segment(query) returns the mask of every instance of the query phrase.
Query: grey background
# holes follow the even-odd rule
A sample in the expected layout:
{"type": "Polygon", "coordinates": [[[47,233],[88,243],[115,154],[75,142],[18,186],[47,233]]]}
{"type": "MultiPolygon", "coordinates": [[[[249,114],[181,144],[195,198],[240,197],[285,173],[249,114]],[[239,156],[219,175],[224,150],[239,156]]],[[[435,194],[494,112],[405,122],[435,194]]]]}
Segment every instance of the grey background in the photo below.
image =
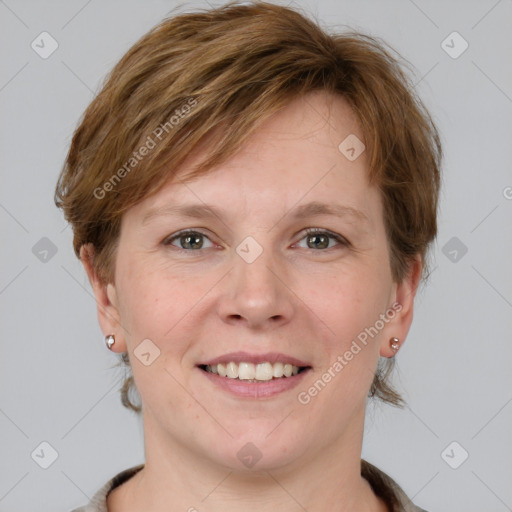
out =
{"type": "MultiPolygon", "coordinates": [[[[512,511],[512,342],[512,226],[512,65],[512,0],[452,1],[344,1],[297,2],[332,27],[346,25],[383,38],[415,66],[417,88],[433,114],[443,136],[445,155],[438,241],[434,248],[431,280],[417,297],[415,319],[408,340],[400,354],[396,382],[410,404],[405,411],[379,405],[369,407],[363,455],[397,480],[417,504],[431,511],[512,511]],[[457,59],[450,57],[440,44],[455,30],[470,44],[457,59]],[[470,456],[457,470],[447,465],[461,462],[461,447],[443,452],[455,440],[470,456]],[[468,249],[462,258],[461,243],[468,249]]],[[[141,422],[121,406],[118,391],[123,373],[114,367],[117,359],[104,348],[93,299],[83,269],[71,250],[72,233],[53,203],[54,186],[76,123],[109,69],[141,35],[164,17],[177,3],[166,1],[48,1],[0,0],[0,173],[1,264],[0,269],[0,511],[66,511],[84,503],[110,476],[144,460],[141,422]],[[42,59],[30,46],[42,31],[48,31],[60,46],[48,59],[42,59]],[[45,457],[30,456],[46,440],[59,455],[47,470],[39,466],[45,457]],[[46,236],[55,246],[43,260],[46,236]]],[[[453,51],[461,50],[460,40],[447,40],[453,51]]]]}

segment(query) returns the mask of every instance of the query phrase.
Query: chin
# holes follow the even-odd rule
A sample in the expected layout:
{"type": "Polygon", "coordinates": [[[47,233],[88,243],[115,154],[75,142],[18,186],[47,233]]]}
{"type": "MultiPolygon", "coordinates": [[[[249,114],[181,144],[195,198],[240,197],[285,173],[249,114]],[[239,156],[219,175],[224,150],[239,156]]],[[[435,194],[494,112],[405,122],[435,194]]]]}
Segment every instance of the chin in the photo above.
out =
{"type": "Polygon", "coordinates": [[[227,467],[231,470],[242,473],[256,473],[260,471],[270,471],[283,468],[293,463],[303,454],[307,441],[284,429],[279,433],[273,431],[278,423],[274,421],[271,428],[266,428],[268,424],[265,421],[265,428],[256,429],[253,424],[249,435],[247,429],[241,436],[235,436],[224,443],[211,443],[216,446],[215,454],[210,452],[210,457],[216,462],[227,467]]]}

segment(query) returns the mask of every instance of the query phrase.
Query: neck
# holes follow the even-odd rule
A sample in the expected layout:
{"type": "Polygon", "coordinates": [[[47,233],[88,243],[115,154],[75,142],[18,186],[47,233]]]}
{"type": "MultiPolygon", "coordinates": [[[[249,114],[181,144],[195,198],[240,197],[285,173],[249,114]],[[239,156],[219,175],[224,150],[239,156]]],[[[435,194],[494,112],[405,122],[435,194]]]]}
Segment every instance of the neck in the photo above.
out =
{"type": "Polygon", "coordinates": [[[329,443],[323,447],[316,446],[314,451],[279,467],[271,467],[263,469],[237,470],[221,465],[164,434],[145,417],[144,421],[146,461],[143,469],[124,484],[110,494],[108,500],[108,512],[141,512],[148,509],[155,512],[190,511],[207,510],[211,512],[227,512],[243,510],[249,512],[295,511],[301,509],[316,512],[331,510],[342,512],[360,510],[380,512],[388,510],[375,495],[368,483],[360,475],[360,462],[364,416],[364,409],[356,422],[340,435],[336,444],[329,443]]]}

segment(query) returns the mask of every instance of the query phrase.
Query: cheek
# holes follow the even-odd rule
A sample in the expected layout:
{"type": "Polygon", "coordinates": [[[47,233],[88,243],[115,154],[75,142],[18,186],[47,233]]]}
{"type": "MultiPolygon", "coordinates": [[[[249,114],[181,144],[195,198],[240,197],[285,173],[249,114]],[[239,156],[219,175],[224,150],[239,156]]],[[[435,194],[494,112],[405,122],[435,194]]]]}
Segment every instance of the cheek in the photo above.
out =
{"type": "Polygon", "coordinates": [[[149,265],[128,265],[129,271],[120,274],[120,282],[122,282],[122,301],[120,305],[121,317],[126,334],[126,341],[130,357],[132,370],[137,388],[144,402],[148,407],[159,406],[172,410],[177,407],[184,407],[188,396],[181,396],[178,383],[182,378],[175,363],[181,361],[188,347],[187,339],[183,334],[183,322],[190,308],[190,301],[187,297],[187,287],[175,279],[171,279],[162,272],[158,272],[149,265]],[[155,379],[162,385],[155,387],[155,379]],[[149,354],[145,361],[143,356],[149,354]]]}
{"type": "MultiPolygon", "coordinates": [[[[325,324],[329,333],[336,343],[351,339],[366,327],[373,324],[385,310],[389,291],[377,268],[366,265],[362,265],[357,268],[348,268],[321,279],[314,279],[314,293],[309,292],[309,298],[307,302],[311,304],[311,308],[325,324]]],[[[304,294],[309,285],[306,279],[304,283],[304,294]]]]}
{"type": "Polygon", "coordinates": [[[170,268],[168,263],[141,260],[139,261],[129,261],[120,267],[119,277],[121,298],[120,305],[121,318],[126,331],[126,339],[131,354],[141,341],[147,338],[153,341],[161,351],[161,361],[171,353],[173,358],[179,360],[183,357],[192,339],[196,338],[200,329],[196,318],[205,314],[204,310],[208,293],[219,279],[218,275],[191,275],[178,268],[170,268]]]}
{"type": "Polygon", "coordinates": [[[147,338],[152,339],[157,343],[162,338],[162,334],[171,327],[174,317],[178,313],[179,305],[183,299],[182,294],[187,291],[174,280],[166,278],[166,274],[159,271],[143,260],[137,261],[132,258],[119,262],[118,285],[120,299],[119,304],[120,315],[126,331],[128,345],[132,351],[140,340],[147,338]],[[180,288],[182,293],[177,293],[180,288]]]}
{"type": "Polygon", "coordinates": [[[386,270],[376,265],[368,265],[338,273],[335,278],[322,280],[324,292],[316,291],[311,297],[311,310],[318,312],[320,329],[327,334],[319,340],[318,348],[325,352],[324,363],[319,370],[320,378],[329,389],[320,400],[320,402],[333,400],[337,403],[357,403],[362,400],[371,385],[379,357],[381,334],[380,330],[375,331],[374,327],[379,320],[381,314],[385,313],[389,294],[388,281],[384,275],[386,270]]]}

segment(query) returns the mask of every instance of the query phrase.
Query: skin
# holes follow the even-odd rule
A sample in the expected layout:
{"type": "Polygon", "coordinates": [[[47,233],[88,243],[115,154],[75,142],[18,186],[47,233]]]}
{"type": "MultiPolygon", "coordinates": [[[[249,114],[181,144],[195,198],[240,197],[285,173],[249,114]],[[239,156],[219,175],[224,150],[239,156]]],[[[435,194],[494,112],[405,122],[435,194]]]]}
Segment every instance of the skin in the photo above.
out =
{"type": "MultiPolygon", "coordinates": [[[[406,338],[412,319],[414,299],[422,264],[418,258],[401,284],[392,281],[380,191],[368,185],[368,164],[365,153],[351,163],[337,148],[350,133],[363,139],[354,113],[343,98],[318,91],[296,100],[267,120],[233,158],[204,176],[189,182],[171,181],[157,193],[129,209],[123,216],[113,282],[103,286],[92,268],[93,247],[83,246],[81,257],[96,296],[100,324],[104,334],[115,333],[114,352],[129,352],[136,384],[142,399],[146,460],[144,469],[108,495],[109,511],[177,510],[232,511],[319,511],[388,510],[359,473],[366,399],[380,355],[391,358],[390,337],[406,338]],[[312,368],[297,387],[268,399],[237,398],[213,385],[195,365],[226,353],[241,350],[252,353],[281,352],[308,361],[312,368]],[[350,346],[359,333],[373,324],[397,301],[402,307],[375,337],[305,406],[296,397],[313,385],[350,346]],[[293,209],[312,200],[354,207],[368,216],[367,225],[357,218],[323,215],[294,220],[293,209]],[[171,214],[142,219],[151,209],[190,202],[212,205],[225,210],[223,218],[190,219],[171,214]],[[132,354],[143,339],[151,339],[161,354],[147,367],[132,354]],[[261,255],[249,265],[235,249],[249,235],[264,249],[261,255]],[[185,228],[203,232],[202,248],[193,249],[178,237],[169,242],[170,236],[185,228]],[[255,466],[247,469],[236,454],[249,441],[263,454],[255,466]],[[348,240],[348,246],[331,237],[326,248],[304,228],[326,229],[348,240]]],[[[194,154],[179,172],[184,172],[202,156],[194,154]]]]}

